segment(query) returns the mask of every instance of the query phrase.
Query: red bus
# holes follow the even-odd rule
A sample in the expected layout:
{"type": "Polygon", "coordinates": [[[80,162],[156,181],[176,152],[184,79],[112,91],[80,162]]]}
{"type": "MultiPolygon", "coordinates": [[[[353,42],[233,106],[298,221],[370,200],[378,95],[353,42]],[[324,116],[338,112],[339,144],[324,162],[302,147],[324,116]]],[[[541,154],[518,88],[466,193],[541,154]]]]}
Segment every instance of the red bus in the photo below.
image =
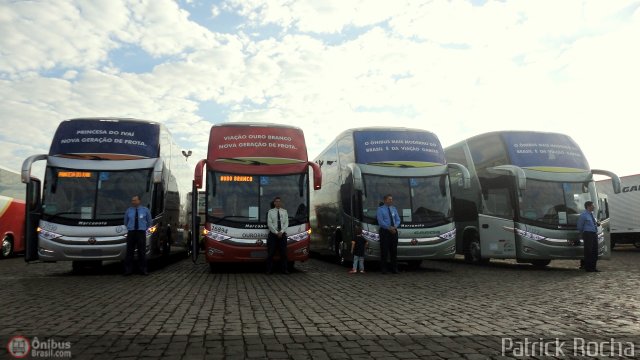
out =
{"type": "MultiPolygon", "coordinates": [[[[303,132],[300,128],[276,124],[254,123],[215,124],[211,129],[207,157],[196,164],[192,194],[203,188],[206,172],[205,201],[205,222],[203,231],[206,260],[214,272],[216,263],[231,262],[260,262],[265,260],[267,253],[266,241],[268,233],[266,217],[272,201],[276,196],[280,197],[289,215],[287,257],[289,267],[293,267],[294,261],[306,261],[309,256],[310,227],[309,220],[309,188],[321,189],[321,173],[318,165],[309,161],[303,132]],[[313,183],[311,183],[309,167],[313,170],[313,183]]],[[[198,234],[193,233],[193,261],[197,258],[198,234]]],[[[199,217],[192,216],[192,229],[199,229],[199,217]]],[[[198,214],[197,201],[192,201],[192,214],[198,214]]]]}
{"type": "Polygon", "coordinates": [[[21,177],[19,173],[2,167],[0,167],[0,236],[2,236],[2,248],[0,253],[0,257],[4,258],[9,257],[16,253],[23,252],[25,248],[24,242],[25,210],[25,187],[21,181],[21,177]]]}

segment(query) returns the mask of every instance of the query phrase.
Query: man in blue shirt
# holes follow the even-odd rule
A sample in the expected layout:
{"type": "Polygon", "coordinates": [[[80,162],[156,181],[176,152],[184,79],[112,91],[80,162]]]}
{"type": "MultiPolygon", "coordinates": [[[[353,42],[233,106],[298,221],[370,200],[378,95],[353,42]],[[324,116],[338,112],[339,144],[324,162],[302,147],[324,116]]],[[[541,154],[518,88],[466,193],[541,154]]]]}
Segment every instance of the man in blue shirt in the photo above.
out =
{"type": "Polygon", "coordinates": [[[125,271],[124,275],[129,275],[132,273],[134,252],[137,247],[138,253],[138,261],[139,269],[143,275],[148,275],[146,260],[146,231],[152,226],[152,218],[149,209],[140,205],[141,200],[139,195],[134,195],[131,200],[131,206],[125,211],[124,218],[124,224],[127,228],[128,232],[127,237],[127,250],[125,262],[125,271]]]}
{"type": "Polygon", "coordinates": [[[595,208],[593,202],[588,201],[584,203],[585,210],[580,215],[577,222],[577,229],[584,243],[584,267],[587,272],[598,272],[596,265],[598,257],[598,249],[597,230],[598,224],[592,213],[595,208]]]}
{"type": "Polygon", "coordinates": [[[401,222],[396,207],[392,205],[393,199],[391,194],[388,194],[383,197],[384,204],[379,207],[377,211],[377,218],[379,227],[380,239],[381,269],[382,273],[386,275],[387,269],[387,260],[388,256],[391,264],[391,273],[398,274],[397,261],[398,231],[397,230],[401,222]]]}

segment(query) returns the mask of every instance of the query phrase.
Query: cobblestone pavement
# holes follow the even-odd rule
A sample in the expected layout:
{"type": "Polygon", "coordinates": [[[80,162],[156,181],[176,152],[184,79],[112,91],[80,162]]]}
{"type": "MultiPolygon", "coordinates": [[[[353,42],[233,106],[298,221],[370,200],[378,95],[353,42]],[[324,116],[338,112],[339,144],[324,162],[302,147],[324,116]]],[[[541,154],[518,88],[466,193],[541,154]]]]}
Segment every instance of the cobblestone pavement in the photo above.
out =
{"type": "Polygon", "coordinates": [[[603,343],[611,344],[609,354],[636,357],[640,354],[640,250],[622,246],[613,253],[612,260],[599,262],[600,273],[585,273],[577,269],[578,261],[554,261],[546,270],[510,261],[493,261],[487,266],[468,265],[457,259],[453,261],[425,261],[420,269],[395,275],[382,275],[373,267],[365,274],[347,274],[347,268],[317,258],[298,264],[291,275],[264,275],[262,266],[226,266],[213,275],[202,258],[195,264],[183,258],[155,268],[149,276],[121,276],[121,264],[115,263],[74,275],[69,263],[45,263],[25,264],[22,258],[0,260],[0,322],[1,358],[10,358],[5,345],[12,336],[22,335],[31,340],[32,349],[48,341],[70,342],[72,357],[78,359],[133,359],[288,358],[292,359],[441,358],[484,359],[502,356],[518,357],[517,349],[530,350],[526,341],[548,344],[553,338],[568,342],[557,356],[591,355],[607,350],[603,343]],[[582,345],[582,352],[574,349],[572,345],[582,345]]]}

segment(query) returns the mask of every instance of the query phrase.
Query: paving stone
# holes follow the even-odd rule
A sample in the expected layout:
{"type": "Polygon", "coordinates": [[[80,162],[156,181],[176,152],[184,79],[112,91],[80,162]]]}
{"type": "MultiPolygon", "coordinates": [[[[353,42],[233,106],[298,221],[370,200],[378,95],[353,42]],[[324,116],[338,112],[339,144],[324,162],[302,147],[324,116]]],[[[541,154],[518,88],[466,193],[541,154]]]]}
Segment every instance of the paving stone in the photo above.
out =
{"type": "Polygon", "coordinates": [[[0,357],[7,357],[6,346],[10,337],[19,334],[40,339],[70,340],[74,359],[163,359],[274,358],[307,359],[413,358],[480,359],[500,357],[503,339],[597,337],[601,342],[620,337],[640,345],[640,313],[637,306],[637,290],[640,286],[640,250],[629,248],[613,252],[612,260],[599,262],[601,273],[591,276],[577,269],[578,261],[553,261],[549,268],[542,271],[514,261],[493,260],[488,266],[471,266],[460,261],[425,261],[419,270],[403,272],[396,276],[382,276],[373,266],[366,276],[348,278],[343,267],[316,258],[296,265],[297,270],[289,276],[264,276],[261,264],[221,267],[219,274],[210,274],[202,258],[194,265],[188,260],[176,259],[166,266],[155,265],[151,276],[122,278],[120,263],[107,264],[95,274],[72,274],[70,263],[38,263],[25,265],[21,258],[0,259],[0,320],[0,357]]]}

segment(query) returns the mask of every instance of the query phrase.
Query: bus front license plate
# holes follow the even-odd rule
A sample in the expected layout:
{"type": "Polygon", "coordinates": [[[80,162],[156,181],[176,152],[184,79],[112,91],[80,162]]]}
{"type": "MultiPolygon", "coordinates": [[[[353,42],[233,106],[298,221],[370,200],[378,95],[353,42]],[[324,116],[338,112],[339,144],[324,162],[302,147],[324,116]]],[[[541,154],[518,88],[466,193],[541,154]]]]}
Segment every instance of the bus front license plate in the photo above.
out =
{"type": "Polygon", "coordinates": [[[267,251],[252,251],[250,254],[251,257],[254,258],[266,258],[267,256],[267,251]]]}
{"type": "Polygon", "coordinates": [[[102,250],[98,249],[90,249],[86,250],[82,250],[81,255],[84,256],[101,256],[102,254],[102,250]]]}

